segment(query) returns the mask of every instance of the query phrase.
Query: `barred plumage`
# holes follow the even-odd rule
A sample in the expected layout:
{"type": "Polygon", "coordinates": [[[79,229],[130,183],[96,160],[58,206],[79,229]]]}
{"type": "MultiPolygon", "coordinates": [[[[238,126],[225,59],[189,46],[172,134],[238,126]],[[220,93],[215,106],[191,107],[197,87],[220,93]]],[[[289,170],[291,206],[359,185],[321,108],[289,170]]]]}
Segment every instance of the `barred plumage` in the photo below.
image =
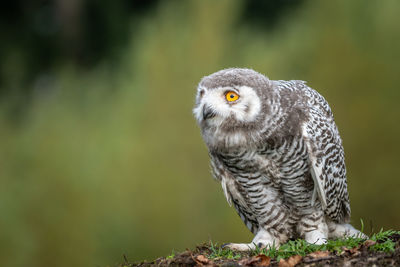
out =
{"type": "Polygon", "coordinates": [[[251,244],[228,244],[231,248],[241,250],[253,249],[255,245],[262,247],[274,244],[279,245],[291,238],[302,237],[308,242],[320,244],[326,242],[327,238],[342,237],[348,235],[364,235],[349,224],[350,208],[346,180],[346,173],[342,143],[329,106],[323,97],[301,81],[272,81],[263,75],[249,69],[234,69],[221,70],[203,78],[199,84],[194,113],[209,151],[214,177],[220,181],[229,205],[233,204],[239,215],[249,229],[255,236],[251,244]]]}

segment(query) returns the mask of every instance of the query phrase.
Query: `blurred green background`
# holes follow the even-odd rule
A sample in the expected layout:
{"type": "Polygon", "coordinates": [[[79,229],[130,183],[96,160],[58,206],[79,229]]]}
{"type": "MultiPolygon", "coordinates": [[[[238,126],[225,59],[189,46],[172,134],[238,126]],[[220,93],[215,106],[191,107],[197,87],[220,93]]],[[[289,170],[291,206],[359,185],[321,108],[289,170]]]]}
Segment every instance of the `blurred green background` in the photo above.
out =
{"type": "Polygon", "coordinates": [[[91,0],[21,1],[5,3],[0,12],[0,257],[0,266],[114,266],[123,261],[123,253],[132,261],[150,259],[195,246],[203,242],[249,242],[252,237],[235,212],[226,202],[219,184],[212,179],[209,168],[207,151],[191,112],[197,83],[203,76],[227,67],[249,67],[265,74],[272,79],[302,79],[326,97],[333,110],[345,146],[353,224],[359,228],[362,217],[367,233],[382,227],[400,229],[399,195],[400,77],[400,0],[279,1],[97,1],[91,0]]]}

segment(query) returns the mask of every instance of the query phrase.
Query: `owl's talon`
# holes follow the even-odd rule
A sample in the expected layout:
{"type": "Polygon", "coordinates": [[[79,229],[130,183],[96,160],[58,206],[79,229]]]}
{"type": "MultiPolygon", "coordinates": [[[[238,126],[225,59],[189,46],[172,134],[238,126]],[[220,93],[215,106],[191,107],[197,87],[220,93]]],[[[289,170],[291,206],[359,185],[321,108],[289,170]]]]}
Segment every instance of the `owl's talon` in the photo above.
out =
{"type": "Polygon", "coordinates": [[[230,244],[231,245],[233,243],[225,243],[221,245],[221,248],[228,248],[230,244]]]}
{"type": "Polygon", "coordinates": [[[317,230],[313,230],[315,231],[311,231],[305,234],[305,237],[304,237],[306,241],[307,242],[311,244],[318,245],[322,245],[327,243],[327,236],[323,231],[317,230]]]}

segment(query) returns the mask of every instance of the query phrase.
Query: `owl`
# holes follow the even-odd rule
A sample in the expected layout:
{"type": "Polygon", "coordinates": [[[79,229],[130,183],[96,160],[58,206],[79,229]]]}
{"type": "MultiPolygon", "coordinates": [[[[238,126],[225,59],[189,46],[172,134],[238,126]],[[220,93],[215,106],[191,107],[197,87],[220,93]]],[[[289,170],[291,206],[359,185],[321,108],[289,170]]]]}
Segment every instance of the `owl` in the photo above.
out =
{"type": "Polygon", "coordinates": [[[213,175],[221,183],[224,194],[229,204],[233,206],[247,227],[255,236],[251,243],[228,243],[226,246],[232,249],[243,251],[273,246],[277,247],[290,239],[301,238],[312,244],[323,244],[330,238],[338,238],[348,236],[367,237],[349,224],[350,216],[350,208],[342,143],[332,112],[327,102],[319,93],[307,86],[304,81],[274,81],[251,69],[232,68],[219,71],[203,78],[199,83],[193,111],[209,153],[213,175]]]}

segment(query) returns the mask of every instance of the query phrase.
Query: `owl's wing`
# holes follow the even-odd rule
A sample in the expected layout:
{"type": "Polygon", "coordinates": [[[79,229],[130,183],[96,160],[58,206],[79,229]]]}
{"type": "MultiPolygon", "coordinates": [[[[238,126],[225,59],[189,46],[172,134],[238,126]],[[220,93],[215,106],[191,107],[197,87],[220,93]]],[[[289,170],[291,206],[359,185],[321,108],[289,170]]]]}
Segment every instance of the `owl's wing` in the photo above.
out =
{"type": "Polygon", "coordinates": [[[311,175],[314,182],[314,191],[312,201],[313,203],[318,198],[325,213],[333,220],[339,222],[345,222],[349,220],[350,214],[350,208],[347,189],[346,176],[346,171],[344,161],[344,154],[341,140],[332,116],[327,115],[325,112],[317,107],[311,107],[309,119],[303,125],[302,130],[302,134],[307,146],[311,175]]]}

